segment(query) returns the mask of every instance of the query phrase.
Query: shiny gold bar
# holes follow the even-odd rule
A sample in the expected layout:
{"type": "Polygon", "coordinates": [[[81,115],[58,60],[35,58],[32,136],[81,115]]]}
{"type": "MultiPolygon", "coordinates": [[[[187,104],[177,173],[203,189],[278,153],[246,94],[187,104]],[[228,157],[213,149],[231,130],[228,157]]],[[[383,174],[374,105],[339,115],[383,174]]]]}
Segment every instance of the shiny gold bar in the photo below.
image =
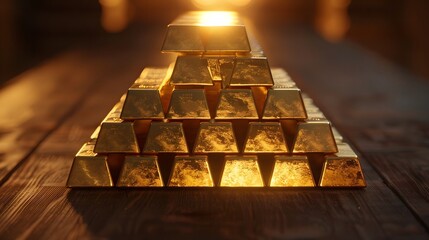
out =
{"type": "Polygon", "coordinates": [[[277,122],[250,122],[247,136],[244,147],[244,153],[287,153],[288,149],[286,144],[285,139],[281,125],[277,122]]]}
{"type": "Polygon", "coordinates": [[[94,145],[92,144],[85,143],[76,155],[73,161],[73,164],[68,177],[67,184],[65,184],[69,187],[113,187],[113,183],[107,162],[107,156],[97,155],[99,154],[94,153],[94,145]]]}
{"type": "Polygon", "coordinates": [[[344,140],[342,135],[340,134],[336,128],[332,126],[332,128],[331,128],[335,139],[337,143],[337,146],[339,143],[343,143],[343,139],[344,140]]]}
{"type": "Polygon", "coordinates": [[[295,140],[294,144],[293,153],[334,153],[338,151],[334,137],[332,132],[330,123],[327,121],[308,121],[298,123],[298,131],[295,140]]]}
{"type": "Polygon", "coordinates": [[[273,80],[267,58],[265,57],[238,57],[235,59],[235,63],[230,82],[226,84],[231,87],[242,86],[273,86],[273,80]]]}
{"type": "Polygon", "coordinates": [[[134,122],[126,122],[120,118],[123,102],[118,102],[106,117],[101,124],[99,135],[95,145],[94,152],[99,153],[139,153],[140,151],[134,129],[134,122]]]}
{"type": "Polygon", "coordinates": [[[207,156],[176,156],[174,162],[172,173],[168,185],[170,187],[212,187],[214,186],[212,178],[209,167],[207,156]]]}
{"type": "Polygon", "coordinates": [[[233,156],[229,155],[224,157],[226,161],[222,175],[220,185],[222,187],[263,187],[264,185],[261,173],[259,167],[256,155],[237,156],[233,156]]]}
{"type": "Polygon", "coordinates": [[[325,161],[323,167],[322,174],[320,179],[319,186],[324,187],[366,187],[366,183],[364,177],[358,158],[348,157],[340,157],[330,156],[325,158],[325,161]]]}
{"type": "Polygon", "coordinates": [[[220,63],[218,58],[207,58],[208,68],[210,75],[213,81],[222,81],[222,77],[221,72],[220,63]]]}
{"type": "Polygon", "coordinates": [[[211,119],[210,114],[204,90],[202,89],[191,89],[181,90],[177,89],[173,91],[167,116],[167,118],[172,119],[211,119]]]}
{"type": "Polygon", "coordinates": [[[240,21],[237,13],[233,12],[201,12],[195,11],[189,12],[179,17],[168,25],[167,31],[162,48],[162,52],[199,53],[226,53],[226,54],[251,51],[245,27],[240,21]]]}
{"type": "Polygon", "coordinates": [[[217,119],[258,119],[258,115],[252,93],[250,89],[223,89],[221,91],[220,98],[216,112],[215,117],[217,119]]]}
{"type": "Polygon", "coordinates": [[[164,119],[164,114],[160,94],[161,88],[165,85],[169,71],[169,68],[145,68],[142,72],[140,76],[130,88],[128,89],[121,114],[120,118],[126,120],[147,119],[164,119]]]}
{"type": "Polygon", "coordinates": [[[209,71],[207,59],[199,55],[194,55],[192,56],[178,56],[176,60],[170,81],[170,85],[201,86],[213,86],[212,78],[209,71]]]}
{"type": "Polygon", "coordinates": [[[201,122],[193,152],[196,153],[238,153],[238,149],[232,125],[230,122],[217,122],[213,123],[205,122],[201,122]]]}
{"type": "Polygon", "coordinates": [[[174,122],[152,122],[150,126],[143,150],[144,153],[188,153],[188,149],[183,129],[182,123],[174,122]]]}
{"type": "Polygon", "coordinates": [[[262,119],[293,119],[302,120],[307,118],[307,113],[302,99],[300,90],[297,88],[272,88],[274,89],[269,89],[262,116],[262,119]]]}
{"type": "Polygon", "coordinates": [[[275,163],[272,176],[270,182],[270,187],[316,187],[315,183],[310,167],[309,162],[306,156],[300,155],[290,156],[278,155],[274,155],[275,163]]]}
{"type": "Polygon", "coordinates": [[[164,185],[162,180],[160,171],[159,169],[157,156],[148,156],[130,155],[126,156],[118,179],[117,186],[120,187],[161,187],[164,185]]]}

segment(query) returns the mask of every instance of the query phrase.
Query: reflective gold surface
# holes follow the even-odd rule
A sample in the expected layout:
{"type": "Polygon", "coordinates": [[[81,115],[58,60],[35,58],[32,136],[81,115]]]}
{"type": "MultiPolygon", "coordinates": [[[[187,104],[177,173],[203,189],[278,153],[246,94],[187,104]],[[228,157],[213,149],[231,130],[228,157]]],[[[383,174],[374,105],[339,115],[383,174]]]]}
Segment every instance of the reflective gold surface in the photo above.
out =
{"type": "Polygon", "coordinates": [[[168,186],[173,187],[212,187],[214,186],[209,167],[208,163],[207,156],[176,156],[171,176],[169,181],[168,186]]]}
{"type": "Polygon", "coordinates": [[[222,79],[221,71],[220,66],[219,59],[217,58],[207,58],[208,68],[210,74],[213,81],[221,81],[222,79]]]}
{"type": "Polygon", "coordinates": [[[235,12],[189,12],[179,17],[169,25],[167,31],[162,48],[162,52],[177,52],[187,53],[191,52],[220,53],[250,52],[250,47],[245,28],[235,12]]]}
{"type": "Polygon", "coordinates": [[[144,147],[143,152],[148,153],[157,153],[161,152],[178,153],[188,153],[188,149],[183,130],[182,123],[172,122],[169,123],[165,122],[152,122],[146,139],[144,147]]]}
{"type": "Polygon", "coordinates": [[[220,122],[210,123],[204,122],[200,124],[200,128],[198,134],[194,148],[194,153],[217,153],[215,152],[223,153],[238,153],[238,150],[235,137],[232,126],[231,122],[220,122]]]}
{"type": "Polygon", "coordinates": [[[126,156],[118,179],[117,186],[120,187],[162,187],[163,184],[157,160],[157,156],[126,156]]]}
{"type": "Polygon", "coordinates": [[[306,119],[307,115],[305,107],[301,97],[300,90],[296,88],[282,88],[278,89],[269,89],[262,116],[263,119],[306,119]]]}
{"type": "Polygon", "coordinates": [[[94,152],[99,153],[139,153],[139,147],[137,141],[136,135],[134,129],[134,122],[124,122],[120,117],[123,102],[118,102],[120,103],[116,104],[106,117],[101,124],[100,129],[97,140],[95,145],[94,152]]]}
{"type": "Polygon", "coordinates": [[[280,124],[276,122],[250,122],[247,137],[245,142],[244,153],[284,153],[288,152],[282,128],[280,124]]]}
{"type": "Polygon", "coordinates": [[[203,89],[193,89],[179,90],[177,89],[173,91],[167,116],[167,118],[174,119],[210,119],[210,114],[206,99],[206,97],[203,89]]]}
{"type": "Polygon", "coordinates": [[[111,178],[110,173],[107,162],[107,156],[100,156],[93,152],[94,145],[90,144],[84,144],[77,154],[73,161],[73,164],[68,177],[67,184],[65,184],[69,187],[113,187],[113,182],[111,178]]]}
{"type": "Polygon", "coordinates": [[[243,58],[239,57],[235,59],[235,64],[232,75],[229,85],[232,86],[273,86],[273,81],[271,73],[268,62],[266,57],[257,57],[249,58],[243,57],[243,58]]]}
{"type": "Polygon", "coordinates": [[[252,93],[250,89],[225,89],[221,91],[220,98],[218,106],[216,112],[216,119],[258,119],[258,115],[252,93]]]}
{"type": "Polygon", "coordinates": [[[337,143],[338,152],[334,154],[335,156],[342,157],[348,157],[357,158],[357,156],[355,152],[352,149],[347,143],[337,143]]]}
{"type": "Polygon", "coordinates": [[[249,155],[247,156],[225,156],[225,160],[226,160],[224,168],[221,179],[220,186],[225,187],[263,187],[264,185],[259,167],[257,160],[257,156],[249,155]]]}
{"type": "Polygon", "coordinates": [[[366,183],[363,174],[358,158],[338,157],[327,157],[324,164],[320,181],[318,186],[325,187],[365,187],[366,183]]]}
{"type": "Polygon", "coordinates": [[[288,156],[276,155],[274,168],[270,184],[271,187],[314,187],[315,185],[314,179],[310,168],[308,160],[306,156],[288,156]]]}
{"type": "Polygon", "coordinates": [[[164,115],[160,95],[158,89],[152,89],[139,83],[137,83],[129,88],[125,101],[121,115],[121,119],[129,120],[142,119],[163,119],[164,115]]]}
{"type": "Polygon", "coordinates": [[[173,72],[170,81],[170,85],[213,85],[212,79],[209,71],[208,66],[207,59],[197,55],[195,56],[179,56],[177,57],[173,72]]]}
{"type": "Polygon", "coordinates": [[[294,146],[293,153],[333,153],[337,152],[337,148],[335,140],[332,133],[330,123],[326,121],[308,121],[306,122],[298,123],[298,132],[295,141],[294,146]]]}

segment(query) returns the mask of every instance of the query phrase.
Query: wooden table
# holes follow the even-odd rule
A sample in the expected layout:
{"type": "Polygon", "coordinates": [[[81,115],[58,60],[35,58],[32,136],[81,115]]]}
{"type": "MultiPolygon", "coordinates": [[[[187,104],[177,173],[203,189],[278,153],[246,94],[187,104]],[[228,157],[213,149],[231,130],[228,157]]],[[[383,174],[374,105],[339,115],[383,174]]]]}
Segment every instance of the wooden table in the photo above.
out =
{"type": "Polygon", "coordinates": [[[272,66],[284,67],[303,90],[309,94],[359,154],[368,185],[366,189],[205,189],[67,189],[65,183],[75,153],[113,105],[127,89],[145,66],[165,66],[173,60],[173,56],[161,55],[159,51],[163,38],[164,27],[152,26],[121,36],[112,37],[102,44],[88,43],[89,47],[66,52],[19,76],[0,90],[0,239],[34,238],[49,239],[117,238],[244,239],[348,238],[346,239],[429,238],[429,83],[415,77],[366,51],[348,43],[328,43],[309,30],[298,27],[260,27],[257,34],[272,66]]]}

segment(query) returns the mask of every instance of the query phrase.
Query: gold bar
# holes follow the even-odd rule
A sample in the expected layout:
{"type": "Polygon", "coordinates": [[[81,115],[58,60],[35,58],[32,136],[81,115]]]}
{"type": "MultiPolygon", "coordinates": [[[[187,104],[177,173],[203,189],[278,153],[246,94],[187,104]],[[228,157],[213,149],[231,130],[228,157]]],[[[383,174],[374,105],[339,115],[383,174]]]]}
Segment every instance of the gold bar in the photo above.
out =
{"type": "Polygon", "coordinates": [[[147,136],[143,151],[145,153],[160,153],[164,152],[169,153],[188,153],[188,149],[183,129],[182,123],[174,122],[152,122],[147,136]]]}
{"type": "Polygon", "coordinates": [[[265,57],[237,57],[235,60],[235,65],[232,74],[231,79],[228,85],[232,87],[239,86],[273,86],[273,80],[267,58],[265,57]]]}
{"type": "Polygon", "coordinates": [[[277,122],[250,122],[247,136],[244,147],[244,153],[287,153],[288,151],[283,132],[281,125],[277,122]]]}
{"type": "Polygon", "coordinates": [[[343,143],[343,139],[344,140],[342,136],[335,127],[332,126],[332,131],[335,139],[337,143],[337,146],[339,143],[343,143]]]}
{"type": "Polygon", "coordinates": [[[238,153],[238,149],[232,125],[230,122],[214,122],[216,123],[201,122],[200,126],[196,141],[194,148],[194,153],[238,153]]]}
{"type": "Polygon", "coordinates": [[[101,124],[99,135],[95,145],[94,152],[99,153],[139,153],[140,151],[134,129],[134,122],[126,122],[121,119],[120,118],[122,106],[121,102],[117,103],[106,117],[101,124]]]}
{"type": "Polygon", "coordinates": [[[202,58],[199,54],[195,56],[178,56],[172,74],[170,81],[170,85],[183,85],[190,86],[188,85],[201,86],[213,86],[212,78],[209,71],[208,67],[208,63],[206,58],[202,58]]]}
{"type": "Polygon", "coordinates": [[[214,186],[212,178],[209,167],[207,156],[176,156],[174,162],[172,173],[169,181],[168,186],[173,187],[212,187],[214,186]]]}
{"type": "Polygon", "coordinates": [[[338,151],[334,137],[332,132],[330,123],[327,121],[308,121],[298,123],[298,131],[295,140],[294,144],[293,153],[334,153],[338,151]]]}
{"type": "Polygon", "coordinates": [[[275,163],[270,183],[270,187],[316,187],[315,183],[310,167],[309,162],[306,156],[300,155],[293,156],[275,155],[275,163]]]}
{"type": "Polygon", "coordinates": [[[364,177],[358,158],[348,157],[342,157],[330,156],[325,158],[325,161],[323,166],[322,175],[320,179],[319,186],[324,187],[366,187],[366,183],[364,177]]]}
{"type": "Polygon", "coordinates": [[[169,70],[168,68],[145,68],[142,72],[140,76],[130,88],[128,89],[121,114],[120,118],[126,120],[147,119],[164,119],[164,114],[161,99],[160,92],[162,88],[166,83],[169,70]]]}
{"type": "Polygon", "coordinates": [[[233,156],[225,156],[225,160],[226,160],[223,172],[222,174],[220,186],[223,187],[263,187],[264,185],[262,177],[257,160],[257,156],[253,155],[239,156],[233,156]]]}
{"type": "Polygon", "coordinates": [[[258,119],[258,115],[252,93],[250,89],[223,89],[221,91],[220,98],[216,112],[216,119],[258,119]]]}
{"type": "Polygon", "coordinates": [[[172,119],[210,119],[210,114],[204,90],[202,89],[193,89],[179,90],[177,89],[173,91],[167,116],[167,118],[172,119]]]}
{"type": "Polygon", "coordinates": [[[262,119],[306,119],[307,115],[305,107],[301,97],[301,91],[297,88],[276,88],[272,89],[269,89],[262,116],[262,119]]]}
{"type": "Polygon", "coordinates": [[[189,12],[179,17],[168,25],[167,31],[162,48],[162,52],[199,53],[225,53],[227,54],[241,52],[250,52],[250,46],[245,27],[238,18],[238,14],[234,12],[201,12],[196,11],[189,12]]]}
{"type": "Polygon", "coordinates": [[[158,164],[157,156],[142,156],[134,155],[136,156],[129,155],[131,156],[126,156],[118,179],[117,186],[120,187],[162,187],[163,183],[160,172],[158,164]]]}
{"type": "Polygon", "coordinates": [[[213,81],[222,81],[221,69],[220,68],[220,63],[218,58],[207,58],[208,68],[210,75],[213,81]]]}
{"type": "Polygon", "coordinates": [[[96,154],[93,150],[95,145],[85,143],[76,155],[73,161],[73,164],[68,177],[67,184],[65,184],[69,187],[112,187],[113,183],[107,162],[107,156],[103,156],[96,154]]]}

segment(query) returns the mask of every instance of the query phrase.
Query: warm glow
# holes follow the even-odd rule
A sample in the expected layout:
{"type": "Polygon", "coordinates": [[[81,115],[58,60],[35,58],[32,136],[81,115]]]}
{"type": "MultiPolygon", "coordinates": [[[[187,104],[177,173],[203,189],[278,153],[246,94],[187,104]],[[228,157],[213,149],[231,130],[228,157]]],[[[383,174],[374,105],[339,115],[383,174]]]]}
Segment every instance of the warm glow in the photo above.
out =
{"type": "Polygon", "coordinates": [[[208,11],[206,12],[202,12],[200,16],[199,15],[198,25],[205,26],[224,26],[233,25],[236,21],[237,18],[235,13],[234,12],[220,11],[208,11]]]}
{"type": "Polygon", "coordinates": [[[193,4],[197,7],[203,9],[225,9],[233,7],[242,7],[247,5],[252,1],[250,0],[192,0],[193,4]]]}

